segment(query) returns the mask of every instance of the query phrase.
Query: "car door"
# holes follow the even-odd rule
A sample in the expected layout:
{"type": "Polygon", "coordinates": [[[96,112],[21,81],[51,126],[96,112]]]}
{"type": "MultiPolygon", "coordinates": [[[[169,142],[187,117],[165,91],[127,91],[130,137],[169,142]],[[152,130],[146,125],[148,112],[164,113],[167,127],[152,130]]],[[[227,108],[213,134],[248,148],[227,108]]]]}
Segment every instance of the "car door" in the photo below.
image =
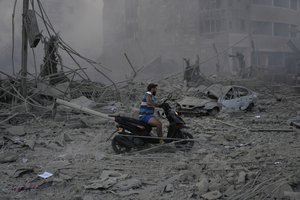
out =
{"type": "Polygon", "coordinates": [[[236,90],[239,101],[239,107],[240,105],[239,109],[242,110],[243,110],[247,109],[250,104],[253,100],[252,97],[252,92],[247,89],[243,87],[235,87],[235,91],[236,90]]]}
{"type": "Polygon", "coordinates": [[[220,100],[220,102],[222,106],[222,110],[224,110],[230,112],[238,111],[240,107],[240,99],[239,99],[236,91],[234,87],[231,87],[220,100]]]}

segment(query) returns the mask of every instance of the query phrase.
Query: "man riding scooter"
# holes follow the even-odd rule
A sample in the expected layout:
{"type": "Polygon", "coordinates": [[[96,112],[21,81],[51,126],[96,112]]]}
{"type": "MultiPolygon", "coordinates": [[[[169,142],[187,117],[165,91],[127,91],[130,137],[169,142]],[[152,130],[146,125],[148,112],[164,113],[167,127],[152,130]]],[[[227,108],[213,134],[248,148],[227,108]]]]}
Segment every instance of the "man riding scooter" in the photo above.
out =
{"type": "MultiPolygon", "coordinates": [[[[147,92],[144,94],[141,105],[140,106],[139,119],[144,122],[154,127],[156,127],[157,131],[157,136],[159,137],[163,137],[162,128],[162,124],[154,115],[154,113],[155,107],[159,107],[160,106],[156,103],[155,102],[155,97],[157,89],[157,84],[151,83],[147,86],[147,92]]],[[[163,144],[164,142],[162,138],[160,140],[160,144],[163,144]]]]}

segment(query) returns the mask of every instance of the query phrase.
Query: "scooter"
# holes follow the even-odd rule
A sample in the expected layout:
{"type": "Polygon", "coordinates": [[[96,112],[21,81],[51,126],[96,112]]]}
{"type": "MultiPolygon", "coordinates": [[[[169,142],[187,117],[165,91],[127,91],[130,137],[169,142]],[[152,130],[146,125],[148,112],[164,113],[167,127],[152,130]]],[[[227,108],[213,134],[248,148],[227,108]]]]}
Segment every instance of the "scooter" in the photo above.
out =
{"type": "MultiPolygon", "coordinates": [[[[109,117],[114,117],[117,124],[117,130],[118,134],[112,139],[112,147],[114,151],[118,154],[128,152],[134,149],[143,149],[148,144],[159,144],[159,141],[161,138],[155,136],[151,133],[152,129],[152,126],[146,123],[134,118],[125,117],[121,116],[111,116],[109,117]]],[[[170,106],[167,101],[171,99],[170,94],[168,97],[159,107],[163,109],[166,118],[169,122],[167,137],[162,139],[165,143],[169,143],[174,142],[176,148],[187,151],[191,150],[194,144],[193,137],[192,135],[184,130],[187,128],[184,121],[170,106]]]]}

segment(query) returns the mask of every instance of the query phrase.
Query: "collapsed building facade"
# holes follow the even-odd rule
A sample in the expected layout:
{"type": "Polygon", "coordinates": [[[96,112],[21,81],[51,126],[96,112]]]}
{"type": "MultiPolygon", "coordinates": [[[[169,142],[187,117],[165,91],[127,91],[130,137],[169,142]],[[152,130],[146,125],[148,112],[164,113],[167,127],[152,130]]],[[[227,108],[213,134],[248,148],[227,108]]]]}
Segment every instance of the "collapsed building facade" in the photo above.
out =
{"type": "Polygon", "coordinates": [[[293,74],[298,69],[297,62],[297,54],[286,44],[291,40],[297,44],[300,10],[300,0],[265,0],[261,1],[255,0],[191,0],[187,1],[173,0],[158,1],[140,0],[128,0],[114,1],[104,0],[103,11],[103,53],[101,57],[102,61],[113,66],[125,65],[122,55],[125,51],[132,57],[137,65],[141,66],[159,57],[163,59],[170,59],[178,64],[173,66],[172,72],[182,70],[182,57],[195,58],[196,54],[200,56],[201,69],[209,74],[218,72],[230,74],[237,74],[239,63],[238,59],[228,56],[240,53],[244,56],[245,66],[259,74],[266,74],[273,78],[283,72],[293,74]],[[116,56],[121,57],[117,61],[116,56]]]}

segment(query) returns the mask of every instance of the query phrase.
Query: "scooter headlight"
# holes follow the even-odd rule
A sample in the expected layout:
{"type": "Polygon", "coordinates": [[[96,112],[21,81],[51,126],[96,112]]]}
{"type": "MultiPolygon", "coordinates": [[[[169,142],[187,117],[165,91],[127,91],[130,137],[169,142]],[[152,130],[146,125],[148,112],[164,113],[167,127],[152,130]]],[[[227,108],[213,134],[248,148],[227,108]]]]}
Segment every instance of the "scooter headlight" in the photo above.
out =
{"type": "Polygon", "coordinates": [[[118,128],[117,132],[120,133],[121,133],[125,130],[122,128],[118,128]]]}

